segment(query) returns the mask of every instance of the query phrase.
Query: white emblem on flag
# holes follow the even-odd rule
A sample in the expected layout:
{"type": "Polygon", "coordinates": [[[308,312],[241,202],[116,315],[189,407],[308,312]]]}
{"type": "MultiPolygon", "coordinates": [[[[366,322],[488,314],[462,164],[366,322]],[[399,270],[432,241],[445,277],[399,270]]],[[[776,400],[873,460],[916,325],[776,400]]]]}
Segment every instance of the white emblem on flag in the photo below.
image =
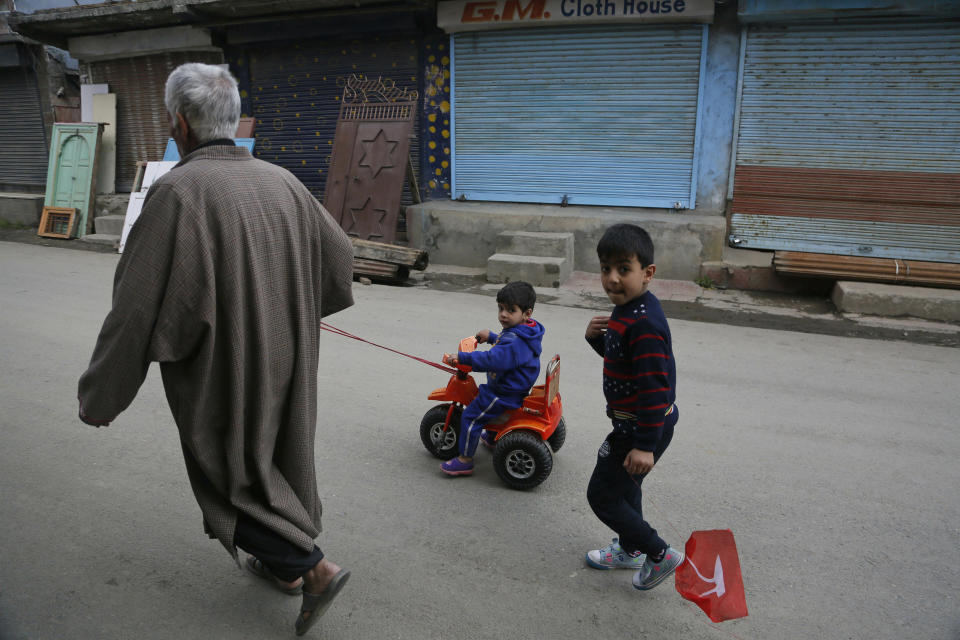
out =
{"type": "Polygon", "coordinates": [[[723,570],[720,557],[718,554],[715,564],[714,576],[709,579],[702,575],[690,557],[686,558],[702,581],[710,584],[714,584],[714,588],[700,594],[700,598],[711,594],[716,594],[719,599],[725,594],[725,587],[723,575],[723,570]]]}

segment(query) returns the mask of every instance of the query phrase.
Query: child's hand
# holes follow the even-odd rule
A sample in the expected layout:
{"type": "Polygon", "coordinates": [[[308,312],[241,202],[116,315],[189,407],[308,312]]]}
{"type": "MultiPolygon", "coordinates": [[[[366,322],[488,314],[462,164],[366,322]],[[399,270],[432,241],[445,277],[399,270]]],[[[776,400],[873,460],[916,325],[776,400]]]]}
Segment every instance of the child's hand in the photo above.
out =
{"type": "Polygon", "coordinates": [[[629,451],[624,461],[623,466],[628,473],[632,475],[646,474],[654,467],[654,460],[653,453],[649,451],[645,451],[633,448],[629,451]]]}
{"type": "Polygon", "coordinates": [[[449,354],[445,353],[442,358],[442,362],[450,366],[456,366],[459,364],[457,355],[449,354]]]}
{"type": "Polygon", "coordinates": [[[475,336],[478,343],[483,344],[487,343],[489,339],[490,335],[490,329],[481,329],[475,336]]]}
{"type": "Polygon", "coordinates": [[[592,339],[601,336],[607,329],[609,321],[609,316],[595,316],[589,321],[585,335],[587,339],[592,339]]]}

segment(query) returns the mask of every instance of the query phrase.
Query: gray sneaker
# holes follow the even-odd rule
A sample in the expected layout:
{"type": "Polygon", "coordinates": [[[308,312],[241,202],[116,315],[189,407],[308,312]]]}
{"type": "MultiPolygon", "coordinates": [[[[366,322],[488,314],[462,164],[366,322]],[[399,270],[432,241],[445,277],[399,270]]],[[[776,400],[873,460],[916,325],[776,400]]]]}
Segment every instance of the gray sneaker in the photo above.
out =
{"type": "Polygon", "coordinates": [[[589,566],[598,569],[638,569],[643,566],[645,558],[645,554],[638,554],[635,556],[625,552],[619,544],[617,538],[613,538],[611,544],[601,549],[592,550],[587,552],[586,557],[586,561],[589,566]]]}
{"type": "Polygon", "coordinates": [[[633,586],[639,590],[648,590],[654,588],[672,574],[675,570],[684,560],[684,553],[668,546],[663,558],[660,562],[654,562],[647,558],[643,565],[636,573],[633,578],[633,586]]]}

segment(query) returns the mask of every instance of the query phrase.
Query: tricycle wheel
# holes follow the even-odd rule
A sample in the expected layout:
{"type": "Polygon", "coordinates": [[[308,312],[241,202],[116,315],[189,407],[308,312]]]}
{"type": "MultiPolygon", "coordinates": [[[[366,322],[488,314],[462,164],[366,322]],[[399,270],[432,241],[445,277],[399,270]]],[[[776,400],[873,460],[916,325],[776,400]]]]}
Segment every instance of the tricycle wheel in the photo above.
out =
{"type": "Polygon", "coordinates": [[[566,434],[566,429],[564,417],[561,417],[554,432],[547,440],[548,443],[554,452],[558,452],[565,442],[566,434]]]}
{"type": "Polygon", "coordinates": [[[420,427],[420,435],[425,448],[433,455],[442,460],[449,460],[458,454],[458,443],[461,426],[461,418],[462,410],[459,406],[454,409],[450,419],[449,427],[444,431],[446,419],[450,406],[449,404],[435,406],[427,411],[422,420],[420,427]]]}
{"type": "Polygon", "coordinates": [[[530,489],[539,485],[548,477],[552,469],[553,460],[549,448],[538,436],[530,432],[518,431],[506,434],[498,441],[494,454],[494,468],[501,479],[511,488],[523,490],[530,489]]]}

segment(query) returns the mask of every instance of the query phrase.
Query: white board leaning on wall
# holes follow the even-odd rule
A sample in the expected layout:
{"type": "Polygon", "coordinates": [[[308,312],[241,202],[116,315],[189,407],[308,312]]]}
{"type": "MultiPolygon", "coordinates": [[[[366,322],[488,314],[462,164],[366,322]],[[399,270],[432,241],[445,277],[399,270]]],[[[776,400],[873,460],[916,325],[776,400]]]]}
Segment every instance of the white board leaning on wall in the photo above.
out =
{"type": "Polygon", "coordinates": [[[171,169],[176,165],[177,161],[158,161],[146,163],[142,182],[138,191],[131,192],[130,198],[126,212],[125,219],[118,248],[118,252],[122,254],[129,232],[140,215],[147,192],[154,181],[171,169]]]}

